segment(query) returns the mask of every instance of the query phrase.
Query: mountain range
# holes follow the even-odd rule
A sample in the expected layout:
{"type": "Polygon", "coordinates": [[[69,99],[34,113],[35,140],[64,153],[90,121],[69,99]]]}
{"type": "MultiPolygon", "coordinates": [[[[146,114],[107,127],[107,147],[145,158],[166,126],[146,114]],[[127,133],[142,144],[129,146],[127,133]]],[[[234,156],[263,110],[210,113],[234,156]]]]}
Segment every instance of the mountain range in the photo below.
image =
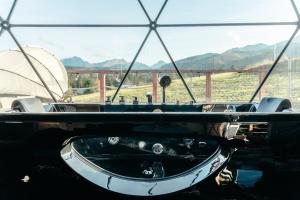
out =
{"type": "MultiPolygon", "coordinates": [[[[232,69],[247,69],[257,67],[266,64],[270,64],[274,62],[274,57],[278,55],[283,48],[287,41],[283,41],[272,45],[267,45],[262,43],[235,48],[230,49],[222,53],[208,53],[189,57],[175,61],[176,65],[181,69],[212,69],[216,70],[221,69],[225,70],[232,69]]],[[[67,58],[62,59],[63,64],[68,68],[81,68],[115,70],[127,69],[131,63],[123,59],[115,59],[107,60],[103,62],[95,63],[91,63],[82,59],[82,58],[76,56],[67,58]]],[[[136,62],[132,68],[138,70],[151,69],[173,69],[173,65],[171,63],[167,63],[163,61],[159,61],[151,66],[138,62],[136,62]]],[[[285,56],[288,56],[292,58],[300,57],[300,35],[293,40],[286,52],[285,56]]]]}
{"type": "MultiPolygon", "coordinates": [[[[98,69],[115,70],[126,69],[129,67],[130,63],[124,59],[115,59],[107,60],[103,62],[95,63],[90,63],[77,56],[73,56],[75,57],[66,58],[61,60],[63,63],[67,68],[87,68],[98,69]]],[[[149,66],[145,64],[137,62],[136,62],[133,67],[138,70],[149,69],[149,66]]]]}

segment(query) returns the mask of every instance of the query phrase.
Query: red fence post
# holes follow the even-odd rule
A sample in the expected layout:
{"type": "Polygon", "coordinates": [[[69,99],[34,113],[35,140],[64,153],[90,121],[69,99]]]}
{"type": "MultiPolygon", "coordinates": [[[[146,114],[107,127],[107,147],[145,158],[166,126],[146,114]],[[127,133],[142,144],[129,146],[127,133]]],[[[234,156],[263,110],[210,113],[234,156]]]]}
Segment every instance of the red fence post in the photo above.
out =
{"type": "MultiPolygon", "coordinates": [[[[261,100],[265,95],[265,88],[263,85],[259,92],[259,100],[261,100]]],[[[260,85],[263,80],[265,76],[265,74],[263,70],[260,70],[259,73],[259,83],[260,85]]]]}
{"type": "Polygon", "coordinates": [[[158,72],[152,72],[152,91],[153,103],[157,103],[157,96],[158,80],[158,72]]]}
{"type": "Polygon", "coordinates": [[[207,73],[206,74],[206,103],[211,103],[212,99],[211,97],[212,91],[211,86],[212,88],[211,79],[211,74],[213,73],[209,72],[207,73]]]}
{"type": "Polygon", "coordinates": [[[99,72],[99,86],[100,98],[100,102],[103,103],[105,102],[106,92],[106,87],[105,72],[99,72]]]}

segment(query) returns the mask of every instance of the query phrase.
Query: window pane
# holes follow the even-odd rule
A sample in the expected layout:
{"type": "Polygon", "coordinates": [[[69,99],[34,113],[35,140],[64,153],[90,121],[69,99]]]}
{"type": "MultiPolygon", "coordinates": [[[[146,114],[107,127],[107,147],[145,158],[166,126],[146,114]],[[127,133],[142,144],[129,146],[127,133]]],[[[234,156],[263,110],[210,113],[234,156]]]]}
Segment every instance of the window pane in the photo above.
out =
{"type": "Polygon", "coordinates": [[[24,47],[25,45],[34,46],[45,48],[59,58],[65,66],[69,75],[69,79],[70,95],[77,96],[72,99],[76,102],[99,102],[100,98],[99,91],[99,70],[121,70],[125,71],[128,67],[128,63],[132,60],[138,48],[146,34],[147,30],[143,28],[132,28],[128,29],[124,28],[112,28],[108,29],[98,28],[83,29],[79,28],[62,28],[58,29],[48,28],[16,28],[14,32],[18,40],[24,47]]]}
{"type": "Polygon", "coordinates": [[[146,103],[147,99],[146,95],[150,93],[153,97],[153,102],[162,102],[162,89],[159,83],[160,78],[165,75],[169,75],[171,77],[172,81],[171,85],[166,89],[166,103],[175,103],[178,101],[183,102],[187,102],[191,100],[182,82],[176,72],[172,65],[171,70],[166,71],[161,68],[166,64],[171,62],[157,37],[153,31],[149,37],[137,59],[136,63],[133,67],[126,80],[119,94],[121,96],[125,96],[126,101],[132,103],[133,96],[137,96],[140,102],[146,103]]]}
{"type": "Polygon", "coordinates": [[[13,3],[13,0],[1,0],[0,3],[0,17],[1,15],[2,19],[6,19],[8,15],[10,10],[13,3]]]}
{"type": "Polygon", "coordinates": [[[9,49],[13,49],[17,48],[16,44],[15,43],[12,39],[8,33],[9,32],[4,31],[3,32],[0,38],[0,51],[8,50],[9,49]]]}
{"type": "Polygon", "coordinates": [[[159,21],[161,23],[203,23],[226,22],[263,22],[286,21],[296,21],[297,19],[294,11],[289,0],[221,0],[223,1],[217,0],[186,0],[184,1],[170,0],[167,5],[159,21]]]}
{"type": "Polygon", "coordinates": [[[84,23],[109,24],[115,24],[146,23],[147,20],[144,14],[137,1],[133,0],[126,1],[122,0],[80,0],[76,1],[72,0],[63,0],[65,1],[57,0],[19,0],[12,21],[14,23],[61,23],[59,24],[68,23],[73,23],[77,24],[84,23]]]}
{"type": "MultiPolygon", "coordinates": [[[[189,86],[193,86],[192,90],[198,101],[228,102],[237,101],[248,102],[259,83],[259,74],[261,70],[265,71],[269,69],[286,42],[296,27],[285,27],[277,26],[257,27],[227,27],[193,28],[160,28],[159,31],[177,65],[182,73],[191,73],[189,70],[193,70],[191,75],[194,79],[186,78],[190,82],[189,86]],[[269,33],[277,33],[271,35],[269,33]]],[[[171,69],[172,65],[168,63],[161,67],[163,69],[171,69]]]]}
{"type": "Polygon", "coordinates": [[[263,88],[262,88],[260,93],[262,96],[275,97],[287,98],[291,100],[293,109],[299,112],[300,110],[300,58],[299,60],[300,54],[300,34],[298,33],[282,57],[265,83],[263,88]]]}
{"type": "MultiPolygon", "coordinates": [[[[245,102],[249,100],[259,83],[278,55],[294,30],[296,26],[244,26],[194,27],[158,27],[158,31],[190,89],[198,102],[245,102]]],[[[139,28],[126,27],[120,28],[30,28],[11,27],[12,31],[23,46],[32,46],[41,47],[52,53],[60,59],[66,67],[69,78],[70,94],[76,102],[95,102],[104,101],[105,97],[113,95],[129,67],[147,32],[149,27],[139,28]]],[[[19,0],[12,18],[12,23],[49,24],[147,24],[148,20],[137,0],[99,0],[78,1],[68,0],[64,1],[56,0],[19,0]]],[[[197,23],[258,22],[297,21],[296,15],[289,0],[256,0],[252,1],[228,0],[224,1],[210,0],[199,1],[195,0],[181,1],[169,0],[159,20],[159,24],[197,23]]],[[[141,102],[147,102],[146,94],[151,93],[156,95],[158,103],[162,101],[162,92],[159,84],[155,93],[153,89],[153,80],[157,81],[165,74],[169,74],[172,79],[172,84],[167,90],[167,102],[174,104],[177,100],[188,103],[191,99],[179,77],[175,72],[174,67],[153,30],[120,91],[119,95],[125,96],[127,102],[132,102],[133,96],[138,96],[141,102]]],[[[141,0],[152,20],[156,17],[165,0],[141,0]]],[[[0,40],[0,51],[17,47],[5,31],[0,40]]],[[[13,0],[1,0],[0,5],[0,15],[6,19],[13,0]]],[[[293,88],[290,79],[289,89],[289,96],[293,88]]],[[[289,65],[283,60],[279,64],[283,66],[289,65]]],[[[265,86],[265,94],[269,94],[267,89],[272,87],[265,86]]],[[[259,100],[264,94],[260,92],[259,100]]],[[[273,95],[271,88],[269,93],[273,95]]],[[[295,4],[300,5],[298,0],[295,4]]]]}
{"type": "Polygon", "coordinates": [[[147,12],[152,20],[154,20],[157,16],[161,8],[164,3],[165,0],[141,0],[142,3],[147,11],[147,12]]]}

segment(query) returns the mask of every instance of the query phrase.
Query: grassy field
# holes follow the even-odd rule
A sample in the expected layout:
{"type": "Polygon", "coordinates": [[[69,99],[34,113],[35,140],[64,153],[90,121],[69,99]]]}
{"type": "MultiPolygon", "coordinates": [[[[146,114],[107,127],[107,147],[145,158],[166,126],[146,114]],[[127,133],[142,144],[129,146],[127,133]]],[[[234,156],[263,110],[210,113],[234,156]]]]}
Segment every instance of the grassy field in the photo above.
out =
{"type": "MultiPolygon", "coordinates": [[[[212,102],[248,102],[259,83],[258,73],[223,73],[221,74],[212,74],[212,102]]],[[[300,104],[300,73],[298,72],[292,74],[292,78],[290,84],[290,94],[289,91],[288,74],[283,72],[272,74],[265,85],[265,92],[266,96],[273,96],[289,98],[296,104],[300,104]]],[[[167,90],[167,103],[174,103],[178,100],[182,103],[187,103],[191,100],[180,79],[175,79],[167,90]]],[[[198,102],[205,102],[205,75],[197,77],[189,78],[185,79],[195,97],[198,102]]],[[[119,95],[125,96],[127,102],[132,102],[133,96],[138,96],[140,102],[146,102],[146,94],[152,91],[152,85],[146,85],[135,88],[122,88],[119,93],[119,95]]],[[[73,97],[73,102],[99,102],[99,92],[91,94],[83,95],[73,97]]],[[[109,96],[113,96],[115,89],[111,90],[107,90],[106,95],[109,96]]],[[[161,91],[159,87],[158,94],[158,100],[161,101],[161,91]]],[[[116,102],[118,102],[117,98],[116,102]]]]}

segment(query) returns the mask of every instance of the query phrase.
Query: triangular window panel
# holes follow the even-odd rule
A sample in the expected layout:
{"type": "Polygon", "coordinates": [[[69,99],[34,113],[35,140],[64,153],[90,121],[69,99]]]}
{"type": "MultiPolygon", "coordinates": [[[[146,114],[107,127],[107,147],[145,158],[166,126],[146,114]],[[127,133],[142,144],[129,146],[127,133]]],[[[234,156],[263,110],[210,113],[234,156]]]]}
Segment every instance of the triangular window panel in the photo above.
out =
{"type": "MultiPolygon", "coordinates": [[[[190,74],[188,79],[189,85],[193,85],[192,90],[198,102],[211,102],[248,102],[255,91],[259,83],[259,73],[261,70],[266,71],[270,68],[275,60],[294,31],[295,27],[269,26],[261,26],[259,27],[234,27],[194,28],[187,29],[181,28],[160,28],[159,31],[176,63],[181,72],[186,72],[190,74]],[[193,82],[191,77],[194,77],[193,82]]],[[[170,64],[167,67],[172,68],[170,64]]]]}
{"type": "Polygon", "coordinates": [[[111,0],[91,0],[85,1],[63,0],[65,1],[57,0],[33,0],[29,1],[19,1],[16,10],[12,19],[14,23],[47,24],[144,24],[148,22],[144,14],[137,1],[111,0]]]}
{"type": "Polygon", "coordinates": [[[270,75],[262,88],[255,99],[258,100],[264,97],[276,97],[287,98],[292,102],[293,110],[300,111],[300,86],[299,88],[300,82],[300,34],[298,33],[287,49],[270,75]]]}
{"type": "Polygon", "coordinates": [[[0,51],[4,51],[6,50],[18,48],[17,47],[15,43],[7,31],[3,30],[0,36],[0,51]]]}
{"type": "Polygon", "coordinates": [[[0,3],[0,17],[5,20],[7,17],[10,11],[13,4],[13,0],[1,0],[0,3]]]}
{"type": "Polygon", "coordinates": [[[163,100],[162,94],[163,92],[161,87],[159,84],[159,79],[165,75],[169,75],[171,77],[172,81],[171,85],[166,89],[166,103],[175,103],[178,101],[183,102],[187,102],[191,100],[188,93],[185,88],[181,80],[177,74],[173,66],[168,67],[171,62],[168,56],[162,46],[155,33],[152,32],[149,37],[142,50],[136,62],[124,83],[124,84],[119,94],[120,96],[124,96],[127,102],[133,103],[133,98],[134,96],[138,97],[139,101],[143,103],[148,103],[147,94],[151,94],[153,99],[153,103],[161,103],[163,100]]]}
{"type": "Polygon", "coordinates": [[[297,18],[290,1],[288,0],[242,0],[194,0],[178,1],[169,1],[158,23],[174,24],[179,23],[187,24],[185,23],[221,23],[244,22],[261,22],[296,21],[297,18]]]}
{"type": "MultiPolygon", "coordinates": [[[[119,84],[108,78],[101,79],[102,73],[106,73],[104,77],[112,71],[118,72],[123,66],[124,72],[128,67],[128,62],[134,55],[145,35],[147,30],[143,28],[133,28],[129,29],[123,28],[110,28],[106,29],[98,28],[89,29],[73,28],[62,28],[60,29],[46,28],[41,29],[37,28],[21,28],[14,30],[16,37],[23,46],[37,47],[45,49],[50,52],[62,62],[68,72],[69,86],[69,96],[72,97],[74,102],[103,102],[109,94],[109,90],[113,88],[119,84]],[[31,35],[33,31],[35,34],[31,35]]],[[[55,76],[60,76],[58,72],[55,76]]]]}
{"type": "Polygon", "coordinates": [[[152,20],[153,21],[155,20],[165,1],[166,0],[141,0],[141,1],[150,17],[152,20]]]}

